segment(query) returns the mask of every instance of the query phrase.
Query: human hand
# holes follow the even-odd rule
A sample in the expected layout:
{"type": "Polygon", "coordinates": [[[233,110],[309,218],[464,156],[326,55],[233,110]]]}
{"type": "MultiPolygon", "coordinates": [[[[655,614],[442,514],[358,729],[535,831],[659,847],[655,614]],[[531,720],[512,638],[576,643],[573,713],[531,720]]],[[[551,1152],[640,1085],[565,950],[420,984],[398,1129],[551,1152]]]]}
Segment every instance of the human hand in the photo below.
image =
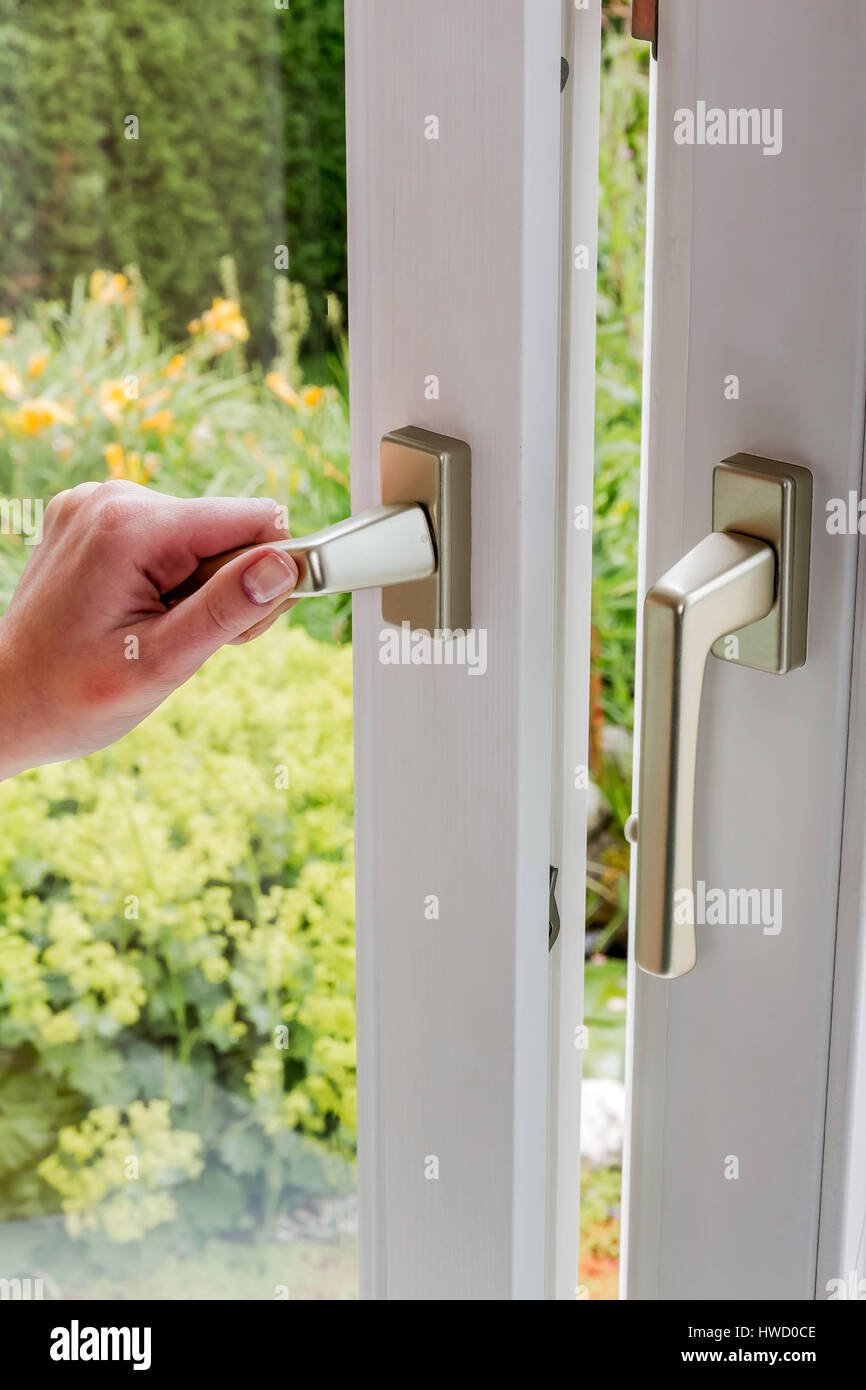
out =
{"type": "Polygon", "coordinates": [[[267,547],[267,542],[286,539],[281,510],[272,500],[216,498],[178,499],[126,481],[87,482],[57,495],[45,509],[43,535],[27,565],[0,627],[0,777],[7,777],[26,768],[81,755],[110,744],[137,725],[224,644],[245,642],[264,632],[287,607],[299,575],[291,555],[267,547]],[[216,572],[199,590],[167,611],[159,597],[179,585],[203,558],[250,543],[263,548],[236,556],[216,572]]]}

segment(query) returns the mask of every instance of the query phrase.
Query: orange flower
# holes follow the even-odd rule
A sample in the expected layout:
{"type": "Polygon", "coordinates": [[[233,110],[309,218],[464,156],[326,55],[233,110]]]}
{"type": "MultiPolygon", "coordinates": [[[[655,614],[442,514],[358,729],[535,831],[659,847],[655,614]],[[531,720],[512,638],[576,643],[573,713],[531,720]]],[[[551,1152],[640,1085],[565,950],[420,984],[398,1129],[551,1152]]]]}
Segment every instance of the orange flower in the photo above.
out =
{"type": "Polygon", "coordinates": [[[75,417],[68,409],[55,400],[43,397],[22,401],[17,411],[9,414],[7,418],[12,427],[27,435],[35,436],[41,432],[43,428],[56,424],[75,424],[75,417]]]}
{"type": "Polygon", "coordinates": [[[313,408],[319,403],[324,396],[324,390],[321,386],[313,385],[305,389],[302,393],[301,398],[306,406],[313,408]]]}
{"type": "Polygon", "coordinates": [[[141,421],[140,427],[142,431],[154,431],[161,434],[167,433],[174,426],[174,415],[169,409],[163,409],[158,411],[148,418],[141,421]]]}
{"type": "Polygon", "coordinates": [[[111,478],[124,478],[123,468],[124,458],[124,448],[117,442],[111,442],[103,447],[103,452],[111,478]]]}
{"type": "Polygon", "coordinates": [[[138,451],[129,451],[125,453],[121,445],[115,441],[103,447],[103,451],[111,477],[130,481],[144,485],[149,480],[159,457],[151,453],[146,454],[143,461],[138,451]]]}
{"type": "Polygon", "coordinates": [[[31,355],[28,361],[27,372],[27,377],[33,379],[39,377],[44,370],[50,359],[51,353],[47,350],[43,350],[31,355]]]}
{"type": "Polygon", "coordinates": [[[235,344],[246,342],[249,337],[249,329],[236,300],[215,297],[211,308],[203,313],[201,320],[193,319],[188,326],[190,334],[206,334],[208,341],[207,346],[210,353],[215,354],[226,351],[235,344]]]}
{"type": "Polygon", "coordinates": [[[274,394],[285,403],[296,408],[299,402],[299,398],[283,375],[276,371],[270,371],[265,378],[265,383],[274,394]]]}
{"type": "Polygon", "coordinates": [[[173,378],[182,374],[186,361],[186,355],[182,353],[178,353],[173,355],[169,362],[161,369],[161,376],[169,378],[173,378]]]}
{"type": "Polygon", "coordinates": [[[237,301],[218,297],[213,300],[212,308],[203,314],[203,325],[208,332],[216,334],[226,334],[238,341],[246,341],[250,335],[237,301]]]}
{"type": "Polygon", "coordinates": [[[105,304],[127,303],[131,297],[132,291],[126,276],[119,273],[111,273],[104,270],[95,270],[90,276],[89,287],[91,298],[105,304]]]}

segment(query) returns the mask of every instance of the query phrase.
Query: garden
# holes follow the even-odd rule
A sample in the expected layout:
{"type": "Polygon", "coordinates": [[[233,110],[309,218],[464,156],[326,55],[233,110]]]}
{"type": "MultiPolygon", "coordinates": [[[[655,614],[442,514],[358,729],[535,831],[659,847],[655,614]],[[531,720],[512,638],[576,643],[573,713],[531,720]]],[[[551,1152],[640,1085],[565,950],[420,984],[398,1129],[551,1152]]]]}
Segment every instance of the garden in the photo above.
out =
{"type": "MultiPolygon", "coordinates": [[[[349,1298],[356,1296],[351,604],[343,597],[304,602],[253,645],[225,649],[134,732],[101,754],[28,772],[0,786],[0,1216],[6,1273],[42,1277],[62,1297],[349,1298]]],[[[0,499],[44,499],[85,479],[122,478],[177,495],[268,495],[283,504],[298,535],[338,520],[350,511],[341,1],[296,0],[277,28],[244,0],[217,0],[207,10],[217,49],[201,44],[200,23],[158,0],[143,0],[132,20],[111,4],[85,0],[74,11],[2,9],[0,59],[7,98],[0,142],[0,499]],[[127,139],[124,117],[134,110],[145,138],[127,139]]],[[[628,858],[621,828],[630,808],[647,98],[646,51],[625,36],[620,5],[605,17],[602,95],[591,773],[594,786],[588,859],[587,1080],[622,1082],[628,858]]],[[[582,1275],[592,1297],[615,1297],[619,1179],[615,1163],[583,1172],[582,1275]]],[[[31,549],[2,512],[0,604],[7,603],[31,549]]]]}

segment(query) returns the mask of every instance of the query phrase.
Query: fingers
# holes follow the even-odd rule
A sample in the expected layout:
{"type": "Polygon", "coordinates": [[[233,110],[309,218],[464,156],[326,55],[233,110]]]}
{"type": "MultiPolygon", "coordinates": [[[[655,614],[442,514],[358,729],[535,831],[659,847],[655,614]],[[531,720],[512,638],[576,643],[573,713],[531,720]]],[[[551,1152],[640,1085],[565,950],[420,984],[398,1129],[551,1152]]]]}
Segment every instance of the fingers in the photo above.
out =
{"type": "Polygon", "coordinates": [[[189,576],[201,559],[244,546],[285,539],[288,533],[285,509],[271,499],[206,497],[191,499],[180,499],[149,493],[156,499],[148,535],[141,540],[139,558],[161,592],[169,592],[189,576]]]}
{"type": "Polygon", "coordinates": [[[159,623],[160,664],[178,681],[185,679],[221,646],[244,637],[258,635],[285,607],[298,579],[298,568],[292,557],[279,551],[265,548],[238,556],[219,570],[198,590],[169,611],[159,623]]]}
{"type": "Polygon", "coordinates": [[[125,555],[160,594],[171,590],[195,570],[198,560],[240,547],[284,539],[288,536],[286,510],[271,499],[208,497],[191,499],[177,498],[122,480],[110,480],[100,483],[86,483],[60,493],[48,504],[43,521],[47,537],[62,532],[68,542],[80,532],[86,540],[94,531],[113,532],[125,555]]]}

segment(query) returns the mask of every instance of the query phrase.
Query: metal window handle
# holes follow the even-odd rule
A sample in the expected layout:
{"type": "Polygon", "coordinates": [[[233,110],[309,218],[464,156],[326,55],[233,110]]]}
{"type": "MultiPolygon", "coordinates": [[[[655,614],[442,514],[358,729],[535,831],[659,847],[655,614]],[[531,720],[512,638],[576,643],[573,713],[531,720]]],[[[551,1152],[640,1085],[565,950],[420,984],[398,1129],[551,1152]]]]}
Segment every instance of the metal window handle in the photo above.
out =
{"type": "MultiPolygon", "coordinates": [[[[373,507],[307,536],[265,543],[268,548],[283,551],[299,559],[299,579],[293,595],[326,595],[419,580],[431,576],[436,570],[436,553],[430,526],[422,506],[410,503],[373,507]]],[[[248,545],[202,560],[192,575],[163,599],[169,606],[198,589],[220,568],[238,555],[257,549],[261,545],[248,545]]]]}
{"type": "Polygon", "coordinates": [[[734,663],[781,674],[805,662],[812,474],[800,467],[740,454],[718,466],[714,474],[713,530],[649,590],[645,598],[640,763],[637,827],[636,962],[645,972],[667,978],[682,976],[696,965],[693,841],[695,789],[701,700],[705,667],[711,651],[734,663]]]}
{"type": "Polygon", "coordinates": [[[325,595],[379,587],[389,592],[382,609],[386,621],[434,631],[462,630],[470,626],[469,581],[470,551],[470,449],[464,442],[415,427],[406,427],[381,438],[382,503],[309,535],[240,547],[202,560],[193,572],[162,600],[169,608],[198,589],[220,568],[238,555],[266,546],[289,553],[298,560],[299,579],[292,596],[325,595]]]}

